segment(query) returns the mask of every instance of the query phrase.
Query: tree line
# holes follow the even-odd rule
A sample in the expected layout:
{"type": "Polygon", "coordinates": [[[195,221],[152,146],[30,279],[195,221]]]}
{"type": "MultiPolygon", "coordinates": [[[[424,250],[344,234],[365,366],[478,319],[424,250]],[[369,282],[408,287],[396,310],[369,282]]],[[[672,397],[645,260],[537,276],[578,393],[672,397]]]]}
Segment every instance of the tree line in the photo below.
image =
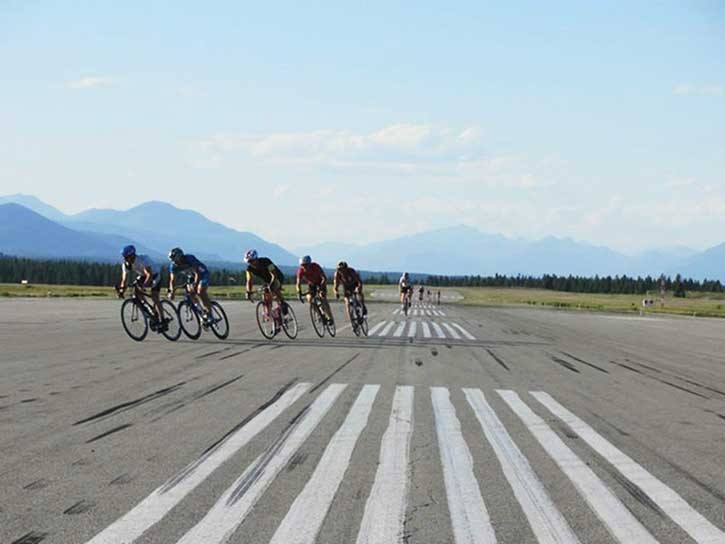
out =
{"type": "MultiPolygon", "coordinates": [[[[497,274],[493,276],[447,276],[439,275],[417,276],[413,283],[434,287],[483,287],[536,288],[556,291],[605,294],[636,294],[657,293],[662,289],[681,297],[687,292],[711,292],[720,293],[725,290],[719,280],[697,280],[682,278],[679,274],[673,278],[668,276],[653,277],[607,276],[560,276],[546,274],[542,276],[517,275],[513,276],[497,274]]],[[[24,280],[34,283],[100,286],[112,286],[119,282],[121,270],[120,263],[103,263],[74,260],[33,259],[0,255],[0,283],[18,283],[24,280]]],[[[211,268],[211,285],[240,285],[244,283],[243,271],[220,268],[211,268]]],[[[397,275],[381,274],[363,274],[366,284],[395,285],[398,280],[397,275]]],[[[161,267],[162,281],[168,281],[168,267],[161,267]]],[[[288,272],[285,279],[288,283],[295,280],[288,272]]]]}

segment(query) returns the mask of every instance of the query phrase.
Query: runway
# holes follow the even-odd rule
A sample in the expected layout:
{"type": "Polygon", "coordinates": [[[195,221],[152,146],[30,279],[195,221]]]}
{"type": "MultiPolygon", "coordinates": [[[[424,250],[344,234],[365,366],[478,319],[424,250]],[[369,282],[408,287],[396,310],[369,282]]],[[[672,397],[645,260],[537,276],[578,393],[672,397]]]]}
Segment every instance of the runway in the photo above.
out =
{"type": "Polygon", "coordinates": [[[305,306],[293,302],[301,327],[297,340],[261,338],[250,302],[221,301],[230,319],[230,338],[221,342],[207,332],[197,341],[170,342],[152,332],[144,342],[135,343],[122,331],[117,300],[0,299],[0,542],[13,544],[50,543],[514,543],[725,543],[725,323],[719,320],[615,316],[577,312],[416,304],[406,318],[395,304],[369,303],[370,337],[357,339],[346,325],[341,304],[333,304],[339,336],[317,338],[305,306]]]}

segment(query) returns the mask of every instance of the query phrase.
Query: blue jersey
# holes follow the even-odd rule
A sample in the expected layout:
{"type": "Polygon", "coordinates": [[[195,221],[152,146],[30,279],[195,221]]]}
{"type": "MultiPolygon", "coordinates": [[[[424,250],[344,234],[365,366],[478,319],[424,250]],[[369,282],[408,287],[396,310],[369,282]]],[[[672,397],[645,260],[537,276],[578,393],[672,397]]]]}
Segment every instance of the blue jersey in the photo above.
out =
{"type": "Polygon", "coordinates": [[[195,271],[201,274],[208,272],[207,267],[192,254],[185,254],[181,259],[180,263],[171,262],[169,268],[169,272],[173,274],[175,273],[182,272],[192,273],[195,271]]]}

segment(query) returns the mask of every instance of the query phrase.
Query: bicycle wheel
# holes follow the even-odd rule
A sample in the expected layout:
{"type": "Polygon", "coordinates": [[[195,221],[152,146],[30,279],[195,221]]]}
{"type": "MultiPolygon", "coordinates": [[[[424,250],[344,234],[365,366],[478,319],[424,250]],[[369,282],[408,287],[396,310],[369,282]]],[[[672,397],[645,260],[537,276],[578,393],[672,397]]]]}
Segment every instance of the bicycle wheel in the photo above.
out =
{"type": "Polygon", "coordinates": [[[282,314],[282,327],[286,335],[291,339],[296,339],[298,332],[298,323],[294,312],[291,306],[285,303],[287,310],[287,315],[282,314]]]}
{"type": "Polygon", "coordinates": [[[360,336],[360,330],[359,325],[354,307],[354,302],[351,301],[348,311],[348,315],[351,325],[353,333],[357,336],[360,336]]]}
{"type": "Polygon", "coordinates": [[[368,322],[367,317],[362,317],[359,323],[359,328],[363,335],[367,337],[368,335],[368,322]]]}
{"type": "Polygon", "coordinates": [[[229,323],[225,312],[222,306],[218,302],[214,301],[211,304],[211,316],[212,318],[211,329],[214,335],[219,339],[226,339],[229,333],[229,323]]]}
{"type": "Polygon", "coordinates": [[[174,304],[167,300],[161,300],[161,306],[164,313],[164,317],[167,321],[165,330],[162,330],[162,334],[170,341],[175,341],[180,338],[182,331],[178,312],[174,304]]]}
{"type": "Polygon", "coordinates": [[[334,318],[331,318],[326,324],[325,326],[328,332],[331,337],[335,337],[336,335],[336,326],[334,320],[334,318]]]}
{"type": "Polygon", "coordinates": [[[261,332],[264,337],[271,340],[275,335],[275,327],[274,320],[268,311],[266,311],[265,304],[263,301],[257,302],[256,311],[256,316],[258,325],[261,332]]]}
{"type": "Polygon", "coordinates": [[[324,337],[325,331],[325,326],[323,316],[319,308],[316,303],[312,301],[309,306],[310,316],[314,329],[316,333],[320,338],[324,337]]]}
{"type": "Polygon", "coordinates": [[[201,327],[200,318],[188,300],[183,300],[178,306],[178,314],[181,327],[184,333],[189,339],[194,340],[198,339],[201,334],[201,327]]]}
{"type": "Polygon", "coordinates": [[[131,298],[124,301],[121,307],[121,318],[122,324],[127,334],[135,341],[142,341],[146,336],[148,332],[148,319],[141,306],[135,299],[131,298]]]}

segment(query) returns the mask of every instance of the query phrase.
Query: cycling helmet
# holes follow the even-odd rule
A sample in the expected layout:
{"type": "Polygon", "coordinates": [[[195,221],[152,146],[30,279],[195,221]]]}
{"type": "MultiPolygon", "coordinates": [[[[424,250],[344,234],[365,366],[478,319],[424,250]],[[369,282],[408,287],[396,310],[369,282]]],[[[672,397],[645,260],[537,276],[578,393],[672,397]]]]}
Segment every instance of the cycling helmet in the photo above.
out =
{"type": "Polygon", "coordinates": [[[408,272],[404,272],[403,275],[403,277],[407,279],[409,277],[409,273],[408,272]]]}
{"type": "Polygon", "coordinates": [[[258,253],[256,249],[251,249],[246,252],[244,259],[244,261],[248,263],[253,260],[256,260],[258,257],[258,253]]]}
{"type": "Polygon", "coordinates": [[[131,245],[126,245],[122,250],[121,254],[122,254],[123,258],[127,258],[136,255],[136,250],[135,246],[131,245]]]}
{"type": "Polygon", "coordinates": [[[169,260],[175,262],[177,261],[184,256],[184,254],[183,250],[177,247],[171,250],[168,256],[169,260]]]}
{"type": "Polygon", "coordinates": [[[308,255],[304,255],[306,256],[301,257],[299,261],[299,264],[302,265],[307,265],[311,264],[312,261],[310,256],[308,255]]]}
{"type": "Polygon", "coordinates": [[[338,261],[337,268],[340,269],[346,269],[348,265],[347,264],[345,261],[340,261],[339,263],[338,261]]]}

